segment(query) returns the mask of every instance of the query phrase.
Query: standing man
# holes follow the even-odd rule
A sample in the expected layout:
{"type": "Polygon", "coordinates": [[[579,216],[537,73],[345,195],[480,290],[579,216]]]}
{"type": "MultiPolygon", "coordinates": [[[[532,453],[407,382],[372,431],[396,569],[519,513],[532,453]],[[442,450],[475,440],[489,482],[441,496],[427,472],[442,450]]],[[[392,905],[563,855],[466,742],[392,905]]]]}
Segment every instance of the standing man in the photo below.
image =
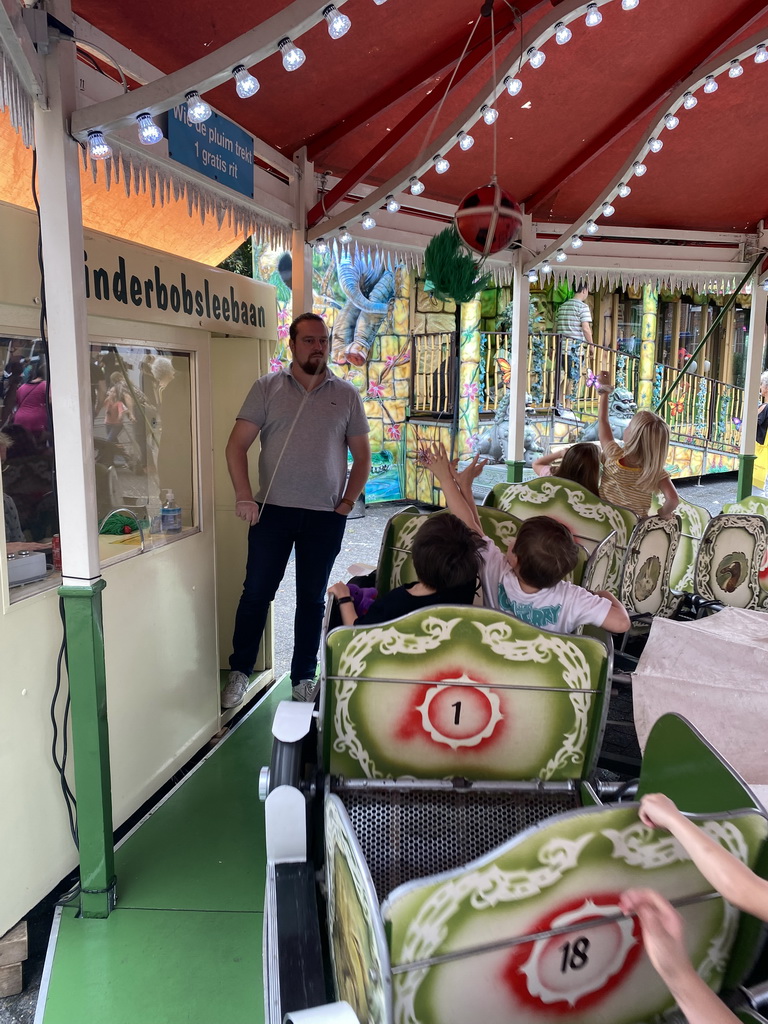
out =
{"type": "Polygon", "coordinates": [[[592,314],[586,301],[589,291],[587,284],[579,282],[573,297],[561,304],[556,313],[555,331],[564,340],[563,355],[567,356],[567,376],[562,389],[564,408],[570,408],[572,398],[577,394],[578,382],[581,376],[585,342],[587,347],[586,357],[591,360],[593,356],[592,314]]]}
{"type": "Polygon", "coordinates": [[[328,369],[329,333],[321,316],[304,312],[292,322],[289,333],[292,361],[288,368],[259,378],[249,392],[227,443],[226,458],[236,497],[236,515],[250,524],[246,576],[235,620],[229,679],[220,699],[224,708],[235,707],[242,701],[255,663],[270,604],[283,577],[292,549],[296,560],[296,604],[291,678],[294,700],[308,701],[314,699],[317,657],[328,577],[342,542],[346,519],[365,484],[371,467],[368,426],[361,398],[354,386],[334,376],[328,369]],[[247,452],[258,436],[262,439],[259,460],[259,489],[255,501],[248,475],[247,452]],[[347,448],[354,458],[346,488],[347,448]]]}

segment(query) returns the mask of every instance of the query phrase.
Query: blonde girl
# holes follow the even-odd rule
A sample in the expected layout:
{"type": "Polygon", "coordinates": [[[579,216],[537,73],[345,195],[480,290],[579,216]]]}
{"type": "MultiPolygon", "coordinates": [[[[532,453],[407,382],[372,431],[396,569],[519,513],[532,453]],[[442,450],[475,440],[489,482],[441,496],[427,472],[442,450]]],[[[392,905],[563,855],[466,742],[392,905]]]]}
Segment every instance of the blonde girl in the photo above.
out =
{"type": "Polygon", "coordinates": [[[661,418],[649,410],[638,411],[625,429],[622,445],[614,440],[608,417],[608,398],[613,389],[608,371],[602,371],[599,376],[598,436],[602,450],[603,470],[600,486],[600,495],[603,499],[631,510],[639,516],[648,516],[653,497],[661,490],[665,500],[658,514],[663,518],[670,518],[679,502],[679,497],[673,483],[664,468],[669,444],[669,428],[661,418]]]}

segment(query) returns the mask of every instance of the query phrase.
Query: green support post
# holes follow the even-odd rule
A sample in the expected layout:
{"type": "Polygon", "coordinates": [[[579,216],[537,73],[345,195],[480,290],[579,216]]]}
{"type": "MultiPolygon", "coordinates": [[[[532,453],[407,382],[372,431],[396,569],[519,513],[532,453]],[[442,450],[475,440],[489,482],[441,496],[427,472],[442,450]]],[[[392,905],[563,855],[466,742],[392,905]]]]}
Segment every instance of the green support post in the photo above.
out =
{"type": "Polygon", "coordinates": [[[753,472],[754,466],[757,456],[754,454],[743,454],[739,456],[739,464],[737,484],[737,501],[742,501],[743,499],[752,495],[753,485],[753,472]]]}
{"type": "Polygon", "coordinates": [[[525,467],[524,461],[506,461],[507,471],[507,483],[521,483],[523,480],[523,471],[525,467]]]}
{"type": "Polygon", "coordinates": [[[77,812],[81,889],[80,904],[82,916],[86,918],[106,918],[114,907],[116,890],[114,855],[103,626],[101,593],[105,586],[103,579],[89,586],[61,586],[58,592],[63,602],[67,648],[67,665],[70,689],[74,771],[77,812]]]}

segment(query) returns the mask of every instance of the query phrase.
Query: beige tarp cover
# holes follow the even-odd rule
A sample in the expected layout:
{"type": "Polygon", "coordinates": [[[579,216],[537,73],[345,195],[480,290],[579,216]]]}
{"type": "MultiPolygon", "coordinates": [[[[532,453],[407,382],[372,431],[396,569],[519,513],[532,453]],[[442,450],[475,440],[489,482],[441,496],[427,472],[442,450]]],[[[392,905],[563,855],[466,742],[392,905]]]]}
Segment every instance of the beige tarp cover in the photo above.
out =
{"type": "Polygon", "coordinates": [[[689,720],[749,784],[768,785],[768,613],[727,608],[718,613],[693,622],[678,622],[661,618],[654,619],[649,638],[633,678],[634,717],[640,745],[643,749],[652,724],[664,713],[677,712],[689,720]]]}

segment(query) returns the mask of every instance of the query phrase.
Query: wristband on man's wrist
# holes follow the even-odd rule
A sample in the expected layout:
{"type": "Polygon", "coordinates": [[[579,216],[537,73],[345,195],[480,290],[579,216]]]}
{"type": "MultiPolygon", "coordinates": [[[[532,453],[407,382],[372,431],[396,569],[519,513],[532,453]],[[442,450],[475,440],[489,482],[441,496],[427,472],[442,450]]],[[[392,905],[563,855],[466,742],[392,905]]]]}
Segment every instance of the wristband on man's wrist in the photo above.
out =
{"type": "Polygon", "coordinates": [[[351,596],[347,595],[336,599],[339,605],[347,603],[351,603],[353,600],[351,596]]]}
{"type": "Polygon", "coordinates": [[[350,508],[353,508],[355,503],[354,500],[348,497],[343,497],[339,500],[339,504],[348,504],[350,508]]]}

